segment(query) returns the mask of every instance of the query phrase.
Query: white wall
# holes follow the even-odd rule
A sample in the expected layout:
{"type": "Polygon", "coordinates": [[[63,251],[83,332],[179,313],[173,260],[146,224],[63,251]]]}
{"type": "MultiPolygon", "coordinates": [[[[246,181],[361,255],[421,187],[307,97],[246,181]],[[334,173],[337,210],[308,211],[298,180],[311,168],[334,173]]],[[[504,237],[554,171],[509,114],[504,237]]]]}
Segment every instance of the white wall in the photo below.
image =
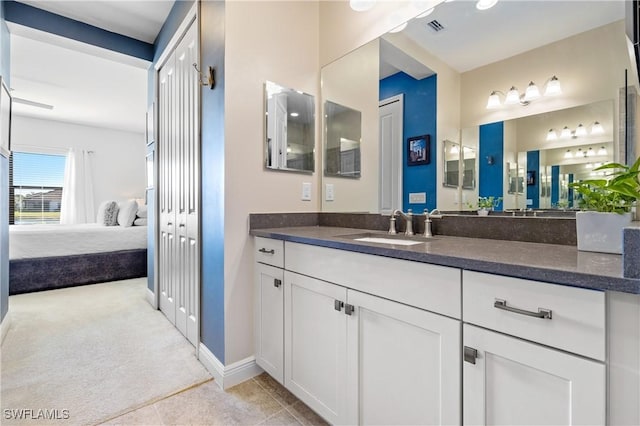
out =
{"type": "Polygon", "coordinates": [[[89,150],[94,151],[92,158],[95,210],[103,200],[122,200],[132,198],[144,198],[145,190],[145,164],[146,146],[143,134],[39,119],[15,115],[12,122],[12,151],[18,151],[66,155],[70,148],[89,150]]]}
{"type": "Polygon", "coordinates": [[[225,363],[229,364],[253,355],[253,242],[248,233],[248,214],[260,212],[288,212],[319,211],[320,141],[316,136],[316,171],[313,175],[265,170],[263,162],[264,132],[264,82],[269,80],[316,96],[316,135],[319,134],[319,82],[318,39],[319,31],[318,2],[234,1],[226,3],[225,68],[225,237],[225,363]],[[302,182],[312,182],[312,201],[301,201],[302,182]]]}

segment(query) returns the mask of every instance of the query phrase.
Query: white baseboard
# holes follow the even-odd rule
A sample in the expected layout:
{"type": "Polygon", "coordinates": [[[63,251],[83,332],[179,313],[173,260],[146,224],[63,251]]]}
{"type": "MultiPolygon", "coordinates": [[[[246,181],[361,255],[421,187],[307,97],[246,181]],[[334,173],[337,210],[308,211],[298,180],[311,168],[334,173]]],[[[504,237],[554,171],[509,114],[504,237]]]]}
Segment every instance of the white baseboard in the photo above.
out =
{"type": "Polygon", "coordinates": [[[11,324],[10,312],[7,312],[4,318],[0,324],[0,346],[4,340],[9,329],[11,324]]]}
{"type": "Polygon", "coordinates": [[[155,309],[158,309],[158,307],[156,303],[156,299],[155,295],[151,290],[147,288],[146,295],[146,299],[149,304],[155,309]]]}
{"type": "Polygon", "coordinates": [[[264,371],[255,363],[255,357],[252,356],[226,366],[221,363],[206,346],[201,343],[199,347],[199,359],[201,362],[213,376],[217,384],[223,389],[227,389],[245,381],[262,373],[264,371]]]}

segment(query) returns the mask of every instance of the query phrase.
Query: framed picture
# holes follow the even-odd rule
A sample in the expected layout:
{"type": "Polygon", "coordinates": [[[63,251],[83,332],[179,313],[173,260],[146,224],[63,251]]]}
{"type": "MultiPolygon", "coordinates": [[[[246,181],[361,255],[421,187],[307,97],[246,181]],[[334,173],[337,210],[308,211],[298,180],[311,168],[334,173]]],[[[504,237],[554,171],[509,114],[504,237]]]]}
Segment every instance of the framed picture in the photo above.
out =
{"type": "Polygon", "coordinates": [[[527,175],[526,180],[527,185],[530,186],[535,185],[536,179],[536,171],[527,171],[527,175]]]}
{"type": "Polygon", "coordinates": [[[10,154],[11,145],[10,141],[11,137],[11,109],[12,111],[11,96],[9,90],[6,84],[5,79],[0,76],[0,154],[8,157],[10,154]]]}
{"type": "Polygon", "coordinates": [[[152,104],[146,114],[146,141],[147,145],[151,144],[155,141],[154,122],[154,111],[155,103],[152,104]]]}
{"type": "Polygon", "coordinates": [[[407,139],[407,165],[411,166],[414,165],[422,165],[430,163],[430,135],[423,135],[421,136],[412,137],[407,139]]]}

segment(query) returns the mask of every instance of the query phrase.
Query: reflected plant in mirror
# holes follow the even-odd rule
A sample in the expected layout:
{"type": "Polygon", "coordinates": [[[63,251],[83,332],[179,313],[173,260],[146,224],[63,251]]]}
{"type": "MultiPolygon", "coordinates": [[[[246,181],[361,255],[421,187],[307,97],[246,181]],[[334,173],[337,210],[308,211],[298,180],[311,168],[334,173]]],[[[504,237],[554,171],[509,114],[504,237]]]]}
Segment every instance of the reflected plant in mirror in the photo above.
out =
{"type": "Polygon", "coordinates": [[[270,169],[311,173],[315,171],[314,151],[315,145],[315,102],[313,96],[296,90],[284,87],[272,82],[266,81],[265,86],[265,168],[270,169]]]}
{"type": "Polygon", "coordinates": [[[325,176],[334,176],[356,178],[361,177],[361,155],[360,150],[362,127],[362,112],[327,100],[324,104],[325,120],[325,176]]]}

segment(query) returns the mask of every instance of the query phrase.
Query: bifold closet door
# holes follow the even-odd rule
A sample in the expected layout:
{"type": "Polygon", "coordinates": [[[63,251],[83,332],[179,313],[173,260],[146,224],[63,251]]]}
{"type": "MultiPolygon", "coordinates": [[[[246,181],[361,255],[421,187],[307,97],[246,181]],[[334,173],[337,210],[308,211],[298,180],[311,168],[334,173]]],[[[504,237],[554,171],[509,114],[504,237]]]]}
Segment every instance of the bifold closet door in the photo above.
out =
{"type": "Polygon", "coordinates": [[[200,147],[199,140],[199,86],[198,74],[192,65],[198,61],[197,28],[193,23],[160,71],[159,86],[159,165],[160,239],[159,258],[160,308],[170,321],[195,345],[198,339],[199,273],[200,269],[199,206],[200,147]]]}

